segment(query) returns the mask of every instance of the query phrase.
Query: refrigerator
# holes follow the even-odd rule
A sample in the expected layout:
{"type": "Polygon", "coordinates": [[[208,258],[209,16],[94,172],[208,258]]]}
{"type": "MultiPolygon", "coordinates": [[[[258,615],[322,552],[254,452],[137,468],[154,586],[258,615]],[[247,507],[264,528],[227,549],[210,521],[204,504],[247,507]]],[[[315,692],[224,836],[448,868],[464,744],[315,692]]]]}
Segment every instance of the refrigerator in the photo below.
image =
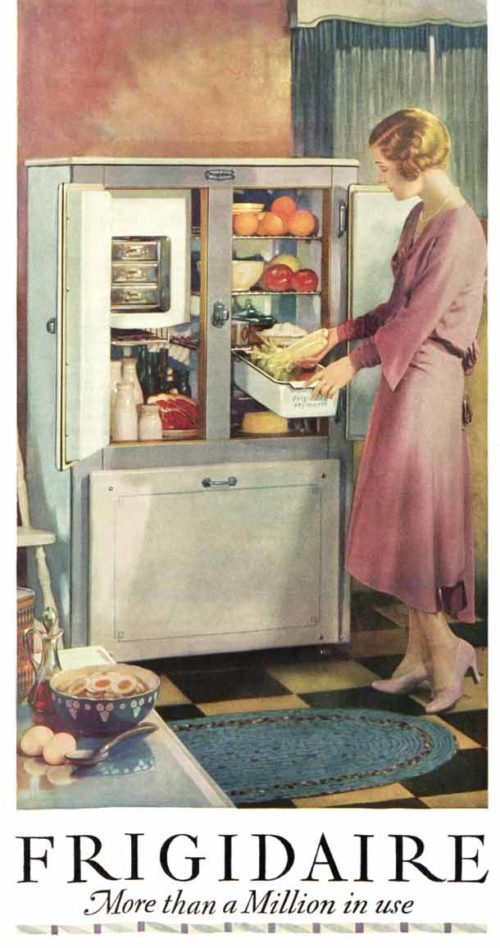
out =
{"type": "MultiPolygon", "coordinates": [[[[384,187],[358,184],[358,162],[353,159],[177,159],[78,157],[28,161],[28,389],[27,474],[32,519],[54,533],[57,540],[46,552],[66,646],[102,644],[119,660],[308,645],[324,649],[349,640],[350,586],[343,564],[353,482],[353,442],[364,437],[378,369],[363,370],[338,398],[311,402],[311,388],[272,380],[252,365],[251,348],[278,329],[295,337],[361,314],[388,297],[392,282],[390,260],[410,204],[397,202],[384,187]],[[160,409],[162,436],[151,440],[113,441],[110,419],[116,392],[111,380],[123,371],[124,358],[136,366],[143,395],[160,409]]],[[[36,575],[30,581],[41,605],[36,575]]]]}

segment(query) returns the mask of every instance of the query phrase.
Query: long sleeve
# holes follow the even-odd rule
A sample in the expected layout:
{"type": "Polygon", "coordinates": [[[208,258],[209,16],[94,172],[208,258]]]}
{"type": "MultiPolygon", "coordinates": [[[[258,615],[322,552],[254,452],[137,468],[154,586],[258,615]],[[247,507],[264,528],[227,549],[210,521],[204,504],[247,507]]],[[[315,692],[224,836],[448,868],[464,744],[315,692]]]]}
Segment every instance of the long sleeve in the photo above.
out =
{"type": "Polygon", "coordinates": [[[369,312],[364,315],[351,320],[348,320],[338,326],[338,341],[341,342],[367,338],[373,336],[378,329],[382,326],[391,313],[392,309],[390,300],[379,305],[369,312]]]}
{"type": "Polygon", "coordinates": [[[441,231],[429,243],[419,262],[416,272],[407,288],[405,302],[376,332],[373,339],[381,359],[383,373],[392,391],[398,385],[415,354],[422,344],[436,329],[441,322],[440,335],[443,336],[442,327],[453,325],[454,338],[465,350],[474,337],[477,326],[471,326],[470,319],[462,314],[478,312],[477,299],[482,290],[477,276],[484,270],[485,256],[484,240],[464,240],[464,231],[459,227],[454,226],[454,216],[450,215],[441,231]]]}
{"type": "Polygon", "coordinates": [[[368,339],[349,353],[349,358],[355,370],[357,371],[362,368],[368,368],[380,364],[381,359],[375,343],[372,339],[368,339]]]}
{"type": "MultiPolygon", "coordinates": [[[[343,342],[373,337],[390,316],[394,314],[395,308],[398,304],[398,280],[395,278],[389,299],[381,303],[365,314],[354,319],[348,320],[338,326],[338,342],[343,342]]],[[[418,207],[411,210],[406,220],[395,252],[392,259],[393,273],[398,271],[398,261],[401,251],[404,247],[409,233],[413,233],[414,220],[418,211],[418,207]]]]}

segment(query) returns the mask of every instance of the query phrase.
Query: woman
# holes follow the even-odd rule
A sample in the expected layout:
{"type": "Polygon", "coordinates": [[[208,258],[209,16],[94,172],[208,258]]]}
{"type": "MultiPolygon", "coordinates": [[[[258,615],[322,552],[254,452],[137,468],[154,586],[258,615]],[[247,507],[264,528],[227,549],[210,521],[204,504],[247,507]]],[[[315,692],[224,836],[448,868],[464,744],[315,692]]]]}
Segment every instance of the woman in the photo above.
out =
{"type": "Polygon", "coordinates": [[[357,482],[351,518],[346,561],[348,571],[366,585],[396,596],[409,606],[409,635],[406,653],[391,679],[373,682],[375,689],[393,694],[406,692],[430,678],[434,694],[425,711],[433,713],[450,709],[462,694],[464,677],[470,668],[479,681],[475,651],[470,644],[454,635],[445,615],[464,621],[474,621],[473,545],[467,435],[462,417],[464,373],[476,359],[475,338],[481,314],[486,260],[485,241],[480,223],[446,173],[451,147],[447,129],[437,117],[421,109],[404,109],[379,122],[368,140],[381,183],[386,185],[398,201],[418,196],[422,199],[408,214],[392,264],[395,281],[390,299],[366,315],[330,330],[327,351],[345,340],[365,339],[351,353],[315,373],[315,397],[330,395],[349,383],[358,371],[381,362],[382,376],[373,407],[357,482]]]}

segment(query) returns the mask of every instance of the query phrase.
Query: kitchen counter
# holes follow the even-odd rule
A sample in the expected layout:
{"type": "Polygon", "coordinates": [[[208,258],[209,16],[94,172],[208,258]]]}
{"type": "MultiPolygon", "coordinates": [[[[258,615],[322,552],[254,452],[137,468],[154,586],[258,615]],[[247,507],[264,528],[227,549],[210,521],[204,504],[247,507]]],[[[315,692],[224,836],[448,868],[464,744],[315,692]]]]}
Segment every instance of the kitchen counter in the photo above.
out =
{"type": "MultiPolygon", "coordinates": [[[[19,809],[115,807],[125,806],[132,807],[233,807],[232,803],[154,710],[146,719],[158,725],[158,730],[142,738],[125,743],[118,753],[92,768],[76,770],[70,765],[51,767],[40,758],[30,758],[19,754],[17,762],[17,805],[19,809]]],[[[61,666],[65,669],[90,664],[107,664],[112,660],[104,648],[97,647],[84,647],[60,651],[61,666]]],[[[32,708],[25,702],[18,706],[18,736],[35,722],[32,708]]],[[[78,739],[78,747],[92,747],[102,743],[104,739],[82,738],[78,739]]],[[[36,723],[43,723],[38,717],[36,723]]]]}

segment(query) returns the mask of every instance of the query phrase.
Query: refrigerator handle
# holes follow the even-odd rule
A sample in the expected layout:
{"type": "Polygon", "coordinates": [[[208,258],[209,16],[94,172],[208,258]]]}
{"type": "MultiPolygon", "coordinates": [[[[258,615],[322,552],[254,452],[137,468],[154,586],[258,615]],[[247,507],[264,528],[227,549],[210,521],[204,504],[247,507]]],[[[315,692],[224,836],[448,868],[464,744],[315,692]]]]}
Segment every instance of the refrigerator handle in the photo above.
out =
{"type": "Polygon", "coordinates": [[[212,313],[212,326],[219,328],[223,327],[230,317],[229,309],[224,304],[222,301],[219,300],[214,302],[212,313]]]}
{"type": "Polygon", "coordinates": [[[347,231],[347,204],[344,200],[340,200],[338,204],[338,219],[337,236],[341,237],[345,235],[347,231]]]}

